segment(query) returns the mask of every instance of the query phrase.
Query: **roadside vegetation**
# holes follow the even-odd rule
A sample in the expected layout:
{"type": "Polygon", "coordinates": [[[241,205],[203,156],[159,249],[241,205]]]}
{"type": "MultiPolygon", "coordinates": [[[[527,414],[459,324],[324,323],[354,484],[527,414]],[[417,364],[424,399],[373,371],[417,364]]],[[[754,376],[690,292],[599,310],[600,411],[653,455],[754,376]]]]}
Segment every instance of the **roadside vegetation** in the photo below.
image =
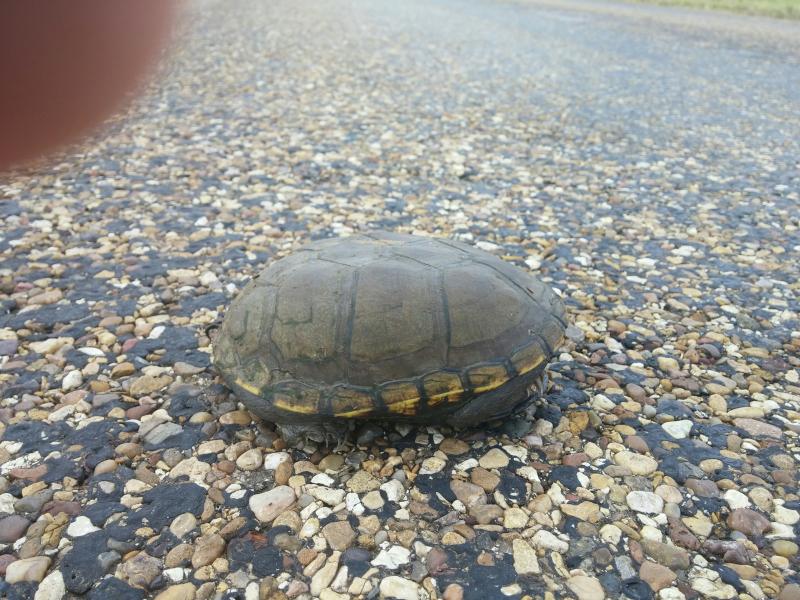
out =
{"type": "Polygon", "coordinates": [[[643,1],[649,1],[656,4],[663,5],[680,6],[705,9],[712,9],[781,18],[800,19],[800,0],[639,0],[643,1]]]}

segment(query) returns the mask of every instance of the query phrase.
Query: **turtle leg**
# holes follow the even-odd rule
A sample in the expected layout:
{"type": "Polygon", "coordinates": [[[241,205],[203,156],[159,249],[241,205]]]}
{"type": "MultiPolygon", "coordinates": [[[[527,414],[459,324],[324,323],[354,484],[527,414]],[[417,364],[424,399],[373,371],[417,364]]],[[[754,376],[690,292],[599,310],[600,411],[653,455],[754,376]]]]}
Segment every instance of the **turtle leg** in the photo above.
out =
{"type": "Polygon", "coordinates": [[[338,450],[346,441],[350,426],[347,422],[330,421],[325,422],[302,424],[277,424],[277,429],[288,446],[295,446],[302,442],[306,443],[310,442],[317,445],[335,445],[338,450]]]}

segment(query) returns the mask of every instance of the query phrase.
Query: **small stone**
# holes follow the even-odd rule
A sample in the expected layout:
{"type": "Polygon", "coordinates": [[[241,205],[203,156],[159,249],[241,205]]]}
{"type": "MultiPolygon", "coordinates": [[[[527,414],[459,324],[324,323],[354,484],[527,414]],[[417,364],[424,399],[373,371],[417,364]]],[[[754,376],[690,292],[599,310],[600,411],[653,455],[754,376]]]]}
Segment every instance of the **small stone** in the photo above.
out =
{"type": "Polygon", "coordinates": [[[425,557],[425,566],[428,573],[433,576],[436,576],[444,572],[448,569],[448,555],[444,550],[438,547],[434,547],[429,551],[425,557]]]}
{"type": "Polygon", "coordinates": [[[656,460],[647,456],[628,451],[620,451],[614,455],[614,461],[617,465],[628,468],[634,475],[646,476],[655,472],[658,468],[658,464],[656,460]]]}
{"type": "Polygon", "coordinates": [[[363,506],[370,510],[378,510],[384,506],[385,502],[382,496],[378,490],[374,490],[364,495],[361,500],[363,506]]]}
{"type": "Polygon", "coordinates": [[[674,570],[679,569],[687,569],[689,566],[689,555],[687,551],[681,548],[650,539],[642,539],[640,543],[646,554],[652,558],[659,564],[674,570]]]}
{"type": "Polygon", "coordinates": [[[485,469],[502,468],[508,466],[510,459],[508,455],[499,448],[492,448],[479,459],[479,465],[485,469]]]}
{"type": "Polygon", "coordinates": [[[327,524],[322,529],[323,535],[330,546],[335,550],[343,551],[350,547],[356,538],[356,532],[353,530],[348,521],[339,521],[327,524]]]}
{"type": "Polygon", "coordinates": [[[713,529],[713,523],[706,517],[698,513],[698,515],[690,517],[683,517],[682,520],[688,529],[694,534],[706,537],[710,535],[713,529]]]}
{"type": "Polygon", "coordinates": [[[195,529],[197,525],[197,520],[193,513],[184,513],[177,516],[171,523],[169,528],[171,533],[178,538],[182,538],[195,529]]]}
{"type": "Polygon", "coordinates": [[[305,491],[314,498],[330,506],[336,506],[344,501],[346,494],[345,490],[328,488],[320,485],[309,484],[305,486],[305,491]]]}
{"type": "Polygon", "coordinates": [[[236,460],[237,467],[245,471],[252,471],[258,469],[262,464],[262,455],[260,449],[254,448],[243,452],[236,460]]]}
{"type": "Polygon", "coordinates": [[[626,497],[627,504],[633,511],[649,514],[658,514],[662,512],[664,507],[664,501],[661,497],[654,493],[650,492],[636,490],[628,493],[626,497]]]}
{"type": "Polygon", "coordinates": [[[155,376],[145,375],[138,378],[131,383],[129,390],[130,394],[136,397],[153,394],[155,392],[166,387],[172,382],[172,378],[167,375],[155,376]]]}
{"type": "Polygon", "coordinates": [[[467,541],[463,536],[458,533],[454,531],[448,531],[443,534],[441,538],[441,543],[444,545],[459,545],[463,544],[467,541]]]}
{"type": "Polygon", "coordinates": [[[65,585],[61,571],[59,569],[55,569],[42,580],[37,589],[33,600],[61,600],[66,593],[65,585]]]}
{"type": "Polygon", "coordinates": [[[446,438],[439,444],[439,450],[449,456],[457,456],[465,454],[469,451],[470,447],[466,442],[455,438],[446,438]]]}
{"type": "MultiPolygon", "coordinates": [[[[24,536],[30,524],[29,520],[19,515],[13,514],[4,518],[0,519],[0,543],[12,543],[24,536]]],[[[10,507],[12,511],[14,507],[10,507]]]]}
{"type": "Polygon", "coordinates": [[[778,600],[800,600],[800,584],[794,583],[790,583],[785,586],[781,591],[777,599],[778,600]]]}
{"type": "Polygon", "coordinates": [[[123,362],[114,366],[111,371],[111,376],[113,379],[117,379],[129,376],[136,372],[135,366],[132,363],[128,362],[123,362]]]}
{"type": "Polygon", "coordinates": [[[195,549],[191,559],[192,565],[195,569],[211,564],[223,553],[226,544],[224,539],[219,534],[215,533],[198,538],[195,544],[195,549]]]}
{"type": "Polygon", "coordinates": [[[777,555],[788,558],[791,558],[798,554],[798,544],[793,541],[787,540],[777,540],[772,543],[772,548],[777,555]]]}
{"type": "Polygon", "coordinates": [[[788,509],[784,506],[778,504],[774,509],[772,515],[774,521],[778,523],[789,525],[794,525],[800,521],[800,512],[797,510],[788,509]]]}
{"type": "Polygon", "coordinates": [[[403,500],[406,492],[402,483],[396,479],[391,479],[391,480],[381,485],[379,489],[385,493],[388,501],[391,502],[399,502],[403,500]]]}
{"type": "Polygon", "coordinates": [[[0,339],[0,356],[13,356],[16,352],[18,348],[19,344],[17,340],[11,339],[0,339]]]}
{"type": "Polygon", "coordinates": [[[677,421],[670,421],[662,424],[662,428],[672,437],[676,439],[683,439],[688,437],[693,426],[693,422],[690,420],[679,420],[677,421]]]}
{"type": "MultiPolygon", "coordinates": [[[[489,524],[498,519],[504,516],[504,512],[502,508],[494,504],[487,504],[485,505],[477,505],[470,507],[469,512],[470,515],[475,518],[478,524],[489,524]]],[[[525,517],[527,524],[528,517],[525,517]]]]}
{"type": "Polygon", "coordinates": [[[7,567],[18,559],[16,557],[10,554],[0,554],[0,577],[4,577],[6,572],[7,567]]]}
{"type": "Polygon", "coordinates": [[[280,514],[294,504],[296,497],[294,490],[290,487],[284,485],[276,487],[269,491],[251,496],[249,500],[249,506],[258,520],[264,523],[270,523],[280,514]]]}
{"type": "Polygon", "coordinates": [[[639,572],[639,577],[648,584],[653,591],[657,592],[662,589],[669,586],[677,577],[676,573],[667,567],[650,561],[646,561],[642,563],[639,572]]]}
{"type": "Polygon", "coordinates": [[[744,494],[734,489],[729,489],[723,494],[723,498],[732,509],[746,508],[752,505],[748,497],[744,494]]]}
{"type": "Polygon", "coordinates": [[[679,364],[676,359],[670,357],[664,356],[660,356],[656,358],[659,369],[667,373],[674,371],[678,371],[680,368],[679,364]]]}
{"type": "Polygon", "coordinates": [[[445,589],[442,596],[443,600],[463,600],[464,594],[464,590],[462,586],[456,583],[450,583],[445,589]]]}
{"type": "Polygon", "coordinates": [[[159,445],[171,437],[179,434],[183,432],[183,428],[176,423],[168,422],[158,424],[154,427],[148,429],[141,435],[145,443],[155,445],[159,445]]]}
{"type": "Polygon", "coordinates": [[[212,467],[207,463],[199,460],[195,457],[190,457],[178,463],[169,473],[170,478],[188,477],[190,481],[199,482],[203,482],[212,467]]]}
{"type": "Polygon", "coordinates": [[[83,378],[82,373],[78,370],[72,370],[67,373],[62,380],[61,387],[62,391],[66,392],[78,388],[83,382],[83,378]]]}
{"type": "Polygon", "coordinates": [[[450,488],[459,501],[467,508],[480,504],[487,504],[487,498],[484,489],[477,485],[459,480],[453,480],[450,484],[450,488]]]}
{"type": "Polygon", "coordinates": [[[737,508],[729,514],[726,522],[729,527],[734,530],[743,533],[749,537],[761,536],[770,529],[771,525],[769,520],[758,512],[748,508],[737,508]]]}
{"type": "Polygon", "coordinates": [[[622,535],[622,531],[615,525],[611,524],[607,524],[602,526],[600,530],[600,537],[606,542],[610,544],[614,545],[618,544],[621,539],[622,535]]]}
{"type": "Polygon", "coordinates": [[[601,516],[599,505],[589,501],[585,501],[578,504],[561,504],[559,507],[563,513],[576,518],[582,521],[587,521],[591,523],[595,523],[599,521],[601,516]]]}
{"type": "Polygon", "coordinates": [[[422,462],[419,474],[423,475],[434,474],[442,471],[448,462],[436,456],[431,457],[427,458],[422,462]]]}
{"type": "Polygon", "coordinates": [[[176,374],[183,376],[188,376],[197,374],[201,373],[205,370],[204,367],[195,366],[189,363],[179,361],[174,364],[173,368],[176,374]]]}
{"type": "Polygon", "coordinates": [[[779,439],[782,437],[783,433],[779,427],[766,423],[762,421],[750,418],[738,418],[733,421],[735,426],[744,430],[749,436],[757,438],[762,437],[767,437],[779,439]]]}
{"type": "Polygon", "coordinates": [[[503,526],[507,529],[521,529],[527,526],[529,518],[525,511],[520,508],[512,507],[505,510],[503,521],[503,526]]]}
{"type": "Polygon", "coordinates": [[[196,589],[194,584],[188,582],[170,586],[159,593],[154,600],[194,600],[196,597],[196,589]]]}
{"type": "Polygon", "coordinates": [[[369,491],[378,489],[380,486],[380,481],[364,470],[357,471],[347,482],[346,485],[347,490],[359,494],[365,493],[369,491]]]}
{"type": "Polygon", "coordinates": [[[732,585],[724,583],[719,579],[712,580],[704,577],[695,577],[690,583],[693,590],[699,593],[702,598],[711,598],[725,600],[736,598],[737,594],[736,590],[732,585]]]}
{"type": "MultiPolygon", "coordinates": [[[[323,472],[338,472],[343,467],[345,460],[341,454],[331,454],[324,457],[319,463],[318,468],[323,472]]],[[[288,457],[287,453],[281,453],[286,455],[288,457]]]]}
{"type": "Polygon", "coordinates": [[[263,468],[268,471],[275,470],[283,463],[287,463],[291,464],[292,462],[291,456],[286,452],[272,452],[274,453],[269,453],[263,456],[263,468]]]}
{"type": "Polygon", "coordinates": [[[168,568],[175,568],[189,564],[194,553],[194,548],[191,544],[183,543],[184,544],[179,544],[170,550],[165,557],[165,566],[168,568]]]}
{"type": "Polygon", "coordinates": [[[410,562],[410,551],[402,546],[393,545],[386,549],[382,549],[376,557],[371,562],[371,566],[384,567],[392,570],[397,568],[410,562]]]}
{"type": "Polygon", "coordinates": [[[150,584],[161,574],[162,570],[161,562],[156,558],[150,556],[145,552],[139,552],[137,555],[121,564],[122,571],[129,584],[134,587],[145,589],[149,588],[150,584]]]}
{"type": "Polygon", "coordinates": [[[223,414],[218,418],[221,425],[234,425],[245,426],[251,423],[252,419],[249,413],[244,410],[235,410],[223,414]]]}
{"type": "Polygon", "coordinates": [[[686,480],[685,486],[700,497],[715,498],[720,496],[720,490],[714,482],[706,479],[697,479],[691,478],[686,480]]]}
{"type": "Polygon", "coordinates": [[[378,587],[383,598],[391,598],[395,600],[419,600],[423,597],[424,591],[418,584],[413,581],[397,576],[390,576],[382,578],[378,587]]]}
{"type": "Polygon", "coordinates": [[[565,541],[561,540],[552,533],[546,530],[542,529],[535,533],[531,539],[531,541],[536,549],[542,549],[551,551],[555,551],[559,553],[565,553],[569,548],[569,544],[565,541]]]}
{"type": "Polygon", "coordinates": [[[74,538],[82,536],[99,530],[99,528],[95,527],[87,517],[83,516],[77,516],[66,530],[67,535],[74,538]]]}
{"type": "Polygon", "coordinates": [[[605,591],[598,579],[590,576],[582,575],[574,575],[566,581],[567,587],[577,596],[578,600],[601,600],[605,598],[605,591]]]}
{"type": "Polygon", "coordinates": [[[536,552],[528,542],[519,538],[515,538],[512,543],[513,556],[514,564],[514,568],[519,575],[534,574],[538,574],[542,571],[538,561],[536,552]]]}
{"type": "Polygon", "coordinates": [[[50,558],[42,556],[29,557],[15,561],[7,566],[5,577],[6,583],[13,584],[24,582],[39,582],[43,580],[51,562],[50,558]]]}
{"type": "Polygon", "coordinates": [[[501,481],[500,477],[494,473],[482,467],[476,467],[471,471],[470,476],[471,482],[481,487],[488,493],[494,491],[501,481]]]}

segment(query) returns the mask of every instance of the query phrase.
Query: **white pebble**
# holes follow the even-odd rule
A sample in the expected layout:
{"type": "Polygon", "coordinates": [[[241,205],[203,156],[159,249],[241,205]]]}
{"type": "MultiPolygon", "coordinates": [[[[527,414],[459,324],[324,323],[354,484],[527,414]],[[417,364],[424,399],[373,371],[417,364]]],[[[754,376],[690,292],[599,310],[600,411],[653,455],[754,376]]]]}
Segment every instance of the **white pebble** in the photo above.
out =
{"type": "Polygon", "coordinates": [[[626,497],[626,502],[631,509],[637,512],[652,514],[658,514],[663,510],[664,502],[662,498],[654,493],[650,492],[637,490],[629,492],[626,497]]]}
{"type": "Polygon", "coordinates": [[[66,532],[68,536],[73,538],[80,537],[99,530],[99,528],[95,527],[87,517],[78,515],[68,527],[66,532]]]}
{"type": "Polygon", "coordinates": [[[692,420],[680,420],[662,423],[662,428],[672,437],[676,439],[683,439],[688,437],[691,431],[693,424],[692,420]]]}
{"type": "Polygon", "coordinates": [[[747,496],[737,490],[731,489],[724,493],[723,497],[731,509],[744,508],[751,506],[751,503],[747,496]]]}
{"type": "Polygon", "coordinates": [[[74,389],[78,387],[82,384],[83,380],[81,372],[78,370],[71,370],[66,374],[62,380],[61,387],[62,391],[69,391],[74,389]]]}

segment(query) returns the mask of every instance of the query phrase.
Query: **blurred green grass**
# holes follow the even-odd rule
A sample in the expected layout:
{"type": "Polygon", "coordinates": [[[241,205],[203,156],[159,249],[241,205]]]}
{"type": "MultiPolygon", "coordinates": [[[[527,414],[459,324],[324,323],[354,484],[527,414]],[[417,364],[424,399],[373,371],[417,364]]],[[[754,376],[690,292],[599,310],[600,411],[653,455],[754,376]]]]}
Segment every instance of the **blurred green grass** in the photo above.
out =
{"type": "Polygon", "coordinates": [[[800,19],[800,0],[635,0],[641,2],[646,2],[654,4],[720,10],[749,14],[791,19],[800,19]]]}

